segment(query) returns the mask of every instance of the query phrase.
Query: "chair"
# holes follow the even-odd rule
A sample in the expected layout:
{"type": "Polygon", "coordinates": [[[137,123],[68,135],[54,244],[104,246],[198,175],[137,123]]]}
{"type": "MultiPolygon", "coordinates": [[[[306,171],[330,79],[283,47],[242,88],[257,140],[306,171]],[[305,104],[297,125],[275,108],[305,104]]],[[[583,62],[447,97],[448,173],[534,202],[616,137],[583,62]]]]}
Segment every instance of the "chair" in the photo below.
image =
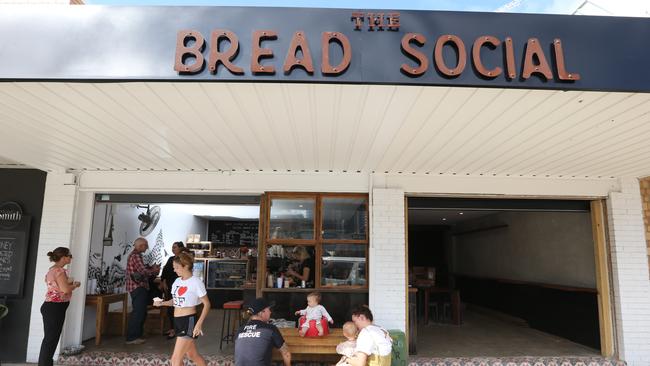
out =
{"type": "MultiPolygon", "coordinates": [[[[414,266],[410,269],[409,274],[409,283],[414,286],[420,289],[427,288],[435,286],[435,268],[433,267],[414,266]]],[[[419,311],[422,312],[428,304],[425,304],[423,291],[418,291],[417,297],[418,307],[419,311]]]]}
{"type": "Polygon", "coordinates": [[[430,301],[429,304],[429,322],[431,322],[432,318],[436,323],[440,319],[439,312],[438,302],[436,301],[430,301]]]}
{"type": "MultiPolygon", "coordinates": [[[[316,320],[310,320],[309,327],[304,336],[307,337],[318,337],[318,331],[316,327],[316,320]]],[[[323,331],[323,336],[327,335],[330,333],[327,319],[324,316],[321,320],[321,324],[323,331]]],[[[301,329],[306,320],[306,316],[301,316],[299,319],[299,324],[298,328],[301,329]]]]}
{"type": "Polygon", "coordinates": [[[157,315],[158,319],[158,325],[157,323],[158,331],[153,333],[155,334],[164,334],[165,330],[165,321],[167,317],[166,309],[168,308],[164,307],[156,307],[152,305],[148,305],[147,308],[147,314],[152,313],[157,315]]]}
{"type": "Polygon", "coordinates": [[[221,334],[220,341],[220,351],[222,347],[224,341],[227,345],[230,342],[234,342],[235,334],[237,327],[241,325],[241,312],[243,304],[243,300],[237,300],[223,303],[223,314],[221,334]],[[224,331],[226,332],[224,335],[224,331]]]}
{"type": "Polygon", "coordinates": [[[412,268],[412,275],[413,285],[418,287],[435,286],[435,267],[424,267],[416,266],[412,268]]]}

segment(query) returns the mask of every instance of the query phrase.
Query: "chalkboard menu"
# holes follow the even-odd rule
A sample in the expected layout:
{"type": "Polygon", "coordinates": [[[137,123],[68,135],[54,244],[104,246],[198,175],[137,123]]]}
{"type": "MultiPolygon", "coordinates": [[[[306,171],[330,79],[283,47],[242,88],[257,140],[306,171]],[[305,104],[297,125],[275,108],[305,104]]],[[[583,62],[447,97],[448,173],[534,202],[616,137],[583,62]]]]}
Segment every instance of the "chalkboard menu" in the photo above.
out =
{"type": "Polygon", "coordinates": [[[29,231],[31,217],[28,215],[22,215],[22,222],[14,228],[10,230],[6,229],[0,229],[0,296],[18,297],[22,296],[28,247],[29,231]]]}
{"type": "Polygon", "coordinates": [[[256,247],[258,242],[258,228],[259,224],[257,220],[245,221],[218,221],[214,220],[209,222],[208,229],[208,237],[211,242],[219,246],[241,246],[256,247]]]}

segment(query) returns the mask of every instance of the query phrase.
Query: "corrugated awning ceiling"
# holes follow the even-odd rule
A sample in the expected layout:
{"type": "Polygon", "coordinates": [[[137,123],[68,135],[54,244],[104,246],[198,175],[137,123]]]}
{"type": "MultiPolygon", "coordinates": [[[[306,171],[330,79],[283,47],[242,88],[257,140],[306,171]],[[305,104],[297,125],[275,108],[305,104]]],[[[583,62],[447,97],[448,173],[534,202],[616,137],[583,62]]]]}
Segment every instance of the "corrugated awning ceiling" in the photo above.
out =
{"type": "Polygon", "coordinates": [[[44,170],[155,170],[316,171],[517,176],[588,177],[641,176],[650,174],[650,94],[448,87],[307,84],[137,82],[125,83],[0,82],[0,156],[44,170]]]}

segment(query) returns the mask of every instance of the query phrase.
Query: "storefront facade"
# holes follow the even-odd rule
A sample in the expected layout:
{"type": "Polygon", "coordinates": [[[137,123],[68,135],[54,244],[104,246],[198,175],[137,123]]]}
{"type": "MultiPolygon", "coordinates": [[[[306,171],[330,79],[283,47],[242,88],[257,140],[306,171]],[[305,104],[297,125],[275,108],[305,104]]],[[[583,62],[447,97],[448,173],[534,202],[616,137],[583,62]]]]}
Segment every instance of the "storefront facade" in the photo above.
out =
{"type": "MultiPolygon", "coordinates": [[[[68,242],[77,259],[70,269],[75,278],[85,279],[95,195],[117,193],[197,195],[261,194],[268,192],[364,193],[369,199],[368,298],[379,325],[407,331],[406,196],[584,199],[604,203],[607,227],[601,227],[609,258],[602,258],[601,278],[603,352],[639,366],[650,362],[649,321],[650,283],[638,178],[649,174],[644,124],[649,108],[650,75],[645,68],[650,22],[638,19],[437,12],[256,8],[113,8],[95,7],[36,9],[9,5],[1,15],[0,34],[21,34],[0,37],[4,127],[2,156],[47,171],[35,278],[42,278],[50,266],[44,253],[68,242]]],[[[35,280],[26,360],[36,361],[43,333],[39,310],[45,285],[35,280]]],[[[79,344],[82,336],[85,285],[72,301],[61,345],[79,344]]]]}

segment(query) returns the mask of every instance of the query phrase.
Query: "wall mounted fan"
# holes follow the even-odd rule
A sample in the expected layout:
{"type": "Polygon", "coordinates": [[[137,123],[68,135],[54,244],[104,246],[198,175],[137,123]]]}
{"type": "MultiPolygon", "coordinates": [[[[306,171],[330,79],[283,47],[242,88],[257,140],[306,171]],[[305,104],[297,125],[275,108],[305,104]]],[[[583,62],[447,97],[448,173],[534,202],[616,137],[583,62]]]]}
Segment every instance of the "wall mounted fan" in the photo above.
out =
{"type": "Polygon", "coordinates": [[[148,205],[146,206],[137,206],[140,208],[146,208],[146,212],[138,215],[138,220],[141,221],[140,225],[139,230],[140,235],[144,237],[148,235],[153,231],[157,224],[160,218],[161,211],[159,206],[152,206],[148,205]]]}

